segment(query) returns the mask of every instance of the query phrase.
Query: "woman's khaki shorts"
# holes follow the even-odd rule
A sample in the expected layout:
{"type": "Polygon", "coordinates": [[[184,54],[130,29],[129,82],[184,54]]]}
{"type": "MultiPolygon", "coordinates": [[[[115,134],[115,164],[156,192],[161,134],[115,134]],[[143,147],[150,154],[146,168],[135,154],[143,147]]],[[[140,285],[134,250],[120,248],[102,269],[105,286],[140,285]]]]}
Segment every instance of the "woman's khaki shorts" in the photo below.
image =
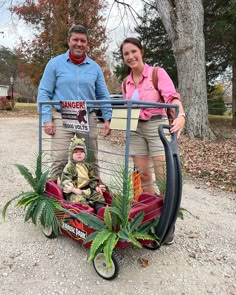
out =
{"type": "MultiPolygon", "coordinates": [[[[169,125],[168,119],[164,118],[166,119],[155,120],[151,121],[151,120],[144,122],[146,121],[139,121],[138,124],[137,129],[135,132],[131,132],[130,143],[130,154],[131,156],[142,155],[148,155],[152,157],[157,156],[165,155],[164,148],[158,133],[158,126],[161,124],[165,124],[169,125]]],[[[169,133],[168,129],[167,132],[166,136],[168,139],[169,133]]]]}

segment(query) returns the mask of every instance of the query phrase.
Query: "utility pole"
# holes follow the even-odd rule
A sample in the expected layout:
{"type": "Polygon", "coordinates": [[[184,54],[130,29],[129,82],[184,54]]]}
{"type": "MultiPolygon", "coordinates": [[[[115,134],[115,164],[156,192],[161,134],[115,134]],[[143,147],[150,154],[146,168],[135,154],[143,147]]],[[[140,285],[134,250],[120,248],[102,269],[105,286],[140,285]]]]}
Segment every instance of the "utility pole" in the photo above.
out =
{"type": "Polygon", "coordinates": [[[14,97],[13,88],[14,80],[13,76],[10,77],[11,91],[11,95],[12,105],[12,109],[14,109],[14,103],[15,105],[14,101],[14,97]]]}

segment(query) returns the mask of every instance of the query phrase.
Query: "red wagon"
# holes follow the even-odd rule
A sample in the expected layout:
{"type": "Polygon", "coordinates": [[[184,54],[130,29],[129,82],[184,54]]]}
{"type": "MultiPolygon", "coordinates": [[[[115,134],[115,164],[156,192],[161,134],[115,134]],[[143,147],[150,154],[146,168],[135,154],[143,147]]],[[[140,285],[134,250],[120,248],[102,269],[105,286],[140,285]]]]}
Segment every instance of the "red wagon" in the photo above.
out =
{"type": "MultiPolygon", "coordinates": [[[[160,125],[157,131],[164,145],[166,164],[165,195],[163,199],[163,194],[153,194],[140,192],[138,196],[134,192],[133,198],[130,202],[128,217],[130,223],[139,219],[140,222],[139,227],[150,229],[152,224],[152,232],[155,238],[148,240],[137,237],[137,242],[146,248],[151,249],[158,249],[162,244],[172,229],[175,223],[180,205],[182,190],[182,183],[180,162],[177,144],[176,133],[168,136],[170,127],[167,125],[160,125]]],[[[81,220],[80,215],[86,214],[88,216],[93,216],[100,219],[101,223],[105,222],[106,216],[106,208],[110,208],[110,214],[114,213],[113,204],[117,197],[108,185],[104,195],[106,206],[102,207],[96,213],[93,207],[79,203],[68,203],[65,199],[62,190],[57,184],[57,180],[54,179],[47,182],[45,192],[49,198],[55,198],[61,206],[56,212],[56,217],[58,221],[58,226],[61,232],[72,239],[90,249],[94,240],[88,238],[96,233],[96,230],[92,224],[88,224],[81,220]]],[[[131,244],[124,238],[126,232],[123,232],[123,237],[121,236],[117,242],[111,257],[111,265],[107,264],[106,256],[103,251],[97,251],[93,259],[93,264],[96,271],[102,278],[110,280],[116,277],[120,268],[120,258],[115,249],[126,247],[131,244]]],[[[122,108],[127,110],[127,118],[124,118],[127,122],[125,134],[126,141],[124,145],[123,155],[123,159],[125,163],[125,171],[127,178],[131,173],[129,167],[129,155],[128,151],[130,127],[131,114],[128,109],[132,107],[131,102],[124,106],[124,101],[117,101],[113,108],[122,108]]],[[[55,233],[52,226],[44,225],[43,230],[44,234],[49,238],[55,237],[55,233]]],[[[111,162],[112,155],[108,152],[109,160],[104,160],[104,175],[108,174],[106,164],[111,162]]],[[[170,107],[169,105],[153,103],[151,107],[170,107]]],[[[138,106],[137,101],[135,107],[145,108],[145,103],[138,106]]],[[[126,195],[126,187],[120,193],[126,195]]],[[[45,151],[40,145],[40,153],[45,151]]],[[[42,143],[43,139],[41,133],[40,142],[42,143]]],[[[94,101],[90,103],[94,108],[94,101]]],[[[149,102],[146,107],[150,107],[149,102]]],[[[87,104],[89,108],[89,102],[87,104]]]]}

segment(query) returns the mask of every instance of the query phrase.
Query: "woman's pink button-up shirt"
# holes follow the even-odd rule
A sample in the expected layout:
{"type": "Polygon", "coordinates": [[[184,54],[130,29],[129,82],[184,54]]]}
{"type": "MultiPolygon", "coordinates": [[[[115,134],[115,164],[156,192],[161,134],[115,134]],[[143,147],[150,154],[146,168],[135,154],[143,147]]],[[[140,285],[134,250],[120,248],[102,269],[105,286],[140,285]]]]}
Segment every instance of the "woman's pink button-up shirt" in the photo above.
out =
{"type": "MultiPolygon", "coordinates": [[[[160,92],[166,103],[171,103],[174,98],[180,99],[180,95],[176,90],[174,85],[171,79],[167,73],[163,68],[158,67],[158,83],[157,87],[159,92],[154,88],[152,80],[152,75],[153,67],[149,66],[150,65],[144,64],[144,70],[142,76],[143,77],[139,83],[137,87],[139,100],[143,101],[152,102],[163,102],[160,97],[159,91],[160,92]]],[[[150,119],[154,115],[166,115],[165,108],[145,108],[140,111],[140,119],[146,120],[150,119]]],[[[132,96],[135,89],[135,85],[131,73],[126,80],[126,92],[125,94],[123,82],[122,85],[122,89],[123,97],[130,100],[132,96]]]]}

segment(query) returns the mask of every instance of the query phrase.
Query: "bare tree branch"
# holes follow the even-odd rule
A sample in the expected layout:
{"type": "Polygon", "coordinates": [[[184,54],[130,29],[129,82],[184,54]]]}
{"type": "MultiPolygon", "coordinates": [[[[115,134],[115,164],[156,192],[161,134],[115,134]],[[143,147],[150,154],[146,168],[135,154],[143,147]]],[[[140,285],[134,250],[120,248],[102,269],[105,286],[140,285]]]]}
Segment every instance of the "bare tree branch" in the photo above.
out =
{"type": "Polygon", "coordinates": [[[158,8],[149,2],[144,0],[143,0],[142,1],[146,4],[150,6],[150,7],[155,9],[156,11],[157,9],[158,8]]]}
{"type": "MultiPolygon", "coordinates": [[[[131,11],[134,12],[140,19],[141,17],[136,11],[130,4],[126,3],[123,1],[123,2],[116,0],[113,1],[124,6],[128,8],[131,13],[131,11]]],[[[133,12],[132,15],[133,17],[133,12]]]]}
{"type": "MultiPolygon", "coordinates": [[[[125,26],[123,21],[125,14],[125,10],[123,13],[121,10],[119,5],[117,5],[117,9],[119,10],[119,14],[121,15],[119,22],[116,27],[110,30],[110,32],[115,31],[121,24],[122,22],[123,26],[124,29],[125,26]]],[[[112,4],[112,5],[109,11],[107,19],[106,28],[107,28],[110,16],[113,8],[115,4],[115,0],[112,4]]]]}
{"type": "Polygon", "coordinates": [[[127,27],[127,25],[131,27],[130,22],[130,15],[133,21],[134,19],[135,25],[138,25],[137,20],[137,18],[140,18],[140,16],[135,9],[133,9],[131,5],[123,1],[119,0],[114,0],[112,3],[111,7],[109,10],[109,11],[107,19],[106,28],[108,27],[109,18],[111,17],[112,9],[113,11],[115,4],[116,6],[116,18],[115,22],[113,20],[112,22],[113,26],[115,24],[115,28],[113,29],[109,29],[109,32],[115,31],[118,27],[119,28],[121,24],[123,28],[123,31],[126,31],[127,27]],[[118,10],[118,14],[117,12],[118,10]],[[118,21],[118,25],[117,23],[118,21]]]}

